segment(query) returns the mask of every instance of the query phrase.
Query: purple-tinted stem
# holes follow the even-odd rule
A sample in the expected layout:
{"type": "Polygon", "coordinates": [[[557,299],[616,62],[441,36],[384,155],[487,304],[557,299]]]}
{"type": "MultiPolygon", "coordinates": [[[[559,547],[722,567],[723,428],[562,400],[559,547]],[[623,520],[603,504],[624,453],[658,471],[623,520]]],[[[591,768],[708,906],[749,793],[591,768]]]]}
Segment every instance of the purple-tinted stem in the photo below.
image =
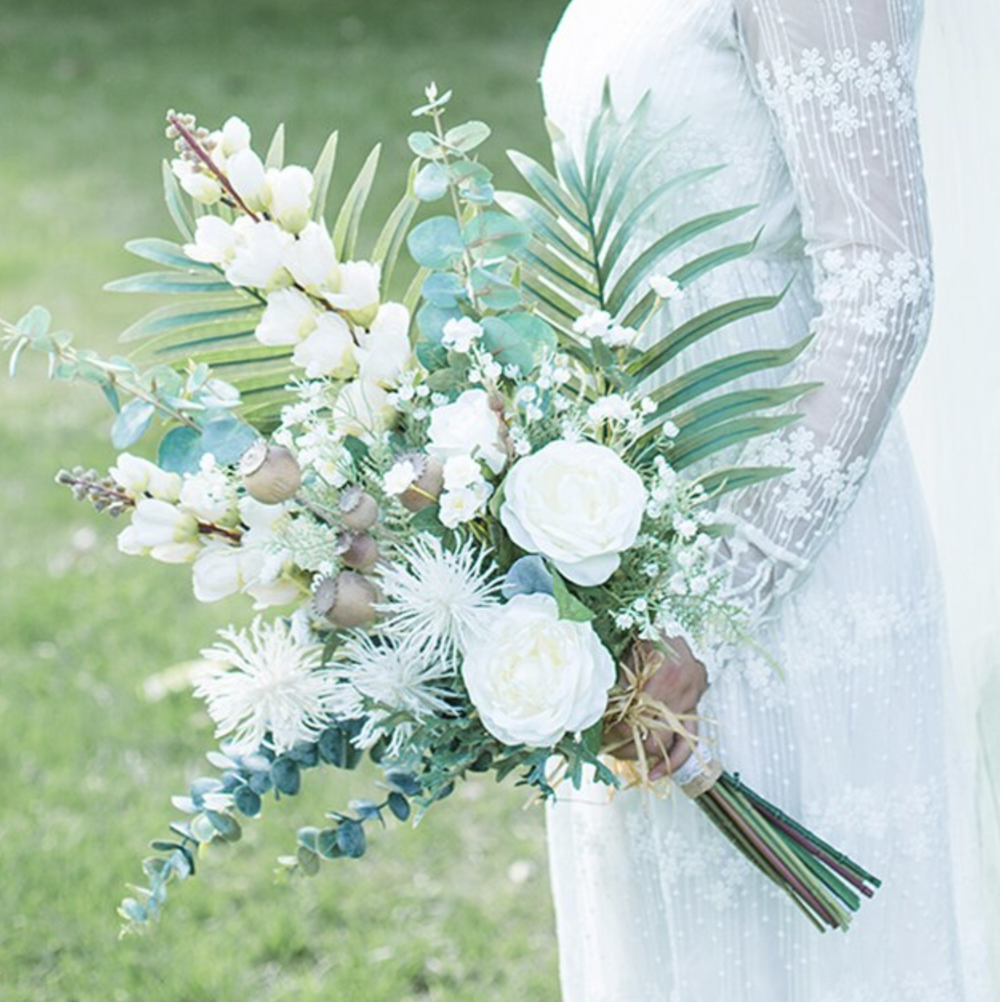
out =
{"type": "Polygon", "coordinates": [[[815,896],[788,868],[764,842],[729,803],[713,789],[704,795],[712,796],[714,800],[752,843],[768,860],[771,865],[782,877],[824,921],[833,928],[838,928],[839,924],[815,896]]]}
{"type": "Polygon", "coordinates": [[[874,897],[874,891],[869,887],[858,877],[801,834],[788,825],[758,802],[753,802],[756,809],[772,823],[811,854],[818,858],[835,872],[866,896],[870,898],[874,897]]]}

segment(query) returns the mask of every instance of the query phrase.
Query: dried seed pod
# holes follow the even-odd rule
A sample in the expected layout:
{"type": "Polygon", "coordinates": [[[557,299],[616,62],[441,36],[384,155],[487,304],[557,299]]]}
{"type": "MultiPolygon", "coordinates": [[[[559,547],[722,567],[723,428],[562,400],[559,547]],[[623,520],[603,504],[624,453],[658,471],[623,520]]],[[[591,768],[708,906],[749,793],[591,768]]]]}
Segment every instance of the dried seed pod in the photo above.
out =
{"type": "Polygon", "coordinates": [[[341,628],[352,628],[370,624],[376,616],[375,604],[378,594],[374,584],[363,576],[353,571],[343,571],[334,578],[326,578],[316,589],[313,599],[313,606],[317,614],[325,617],[334,625],[341,628]]]}
{"type": "Polygon", "coordinates": [[[379,511],[377,503],[373,497],[355,484],[343,491],[339,499],[339,507],[343,523],[351,530],[364,531],[372,527],[377,520],[379,511]]]}
{"type": "Polygon", "coordinates": [[[300,488],[302,476],[298,462],[289,450],[281,446],[270,445],[263,440],[258,440],[245,451],[240,461],[239,470],[248,494],[256,500],[265,504],[277,504],[292,498],[300,488]]]}
{"type": "Polygon", "coordinates": [[[345,566],[358,570],[366,570],[373,566],[378,556],[377,544],[372,536],[366,533],[341,532],[338,538],[338,555],[345,566]]]}
{"type": "Polygon", "coordinates": [[[443,487],[443,465],[440,460],[425,453],[415,452],[400,457],[400,461],[407,461],[411,463],[416,473],[416,477],[408,488],[399,495],[400,503],[410,512],[417,512],[436,503],[443,487]]]}

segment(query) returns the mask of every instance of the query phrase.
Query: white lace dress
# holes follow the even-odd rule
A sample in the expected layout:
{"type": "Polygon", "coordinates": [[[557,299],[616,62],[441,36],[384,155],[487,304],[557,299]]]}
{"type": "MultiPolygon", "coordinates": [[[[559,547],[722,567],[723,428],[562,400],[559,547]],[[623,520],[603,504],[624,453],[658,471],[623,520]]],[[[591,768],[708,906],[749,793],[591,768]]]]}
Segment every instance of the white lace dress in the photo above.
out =
{"type": "Polygon", "coordinates": [[[702,703],[726,766],[884,879],[882,892],[863,906],[849,933],[821,935],[679,795],[663,800],[635,791],[609,798],[601,788],[567,791],[548,815],[564,1002],[963,1002],[986,997],[964,964],[950,863],[950,816],[941,707],[947,679],[938,579],[919,492],[895,407],[925,342],[932,310],[932,275],[913,87],[922,3],[909,0],[573,0],[551,42],[541,76],[547,115],[578,145],[582,143],[607,78],[616,109],[627,114],[648,90],[652,96],[648,143],[686,117],[689,122],[637,186],[637,199],[663,179],[690,167],[724,163],[728,168],[649,218],[649,232],[660,232],[697,213],[756,202],[757,212],[727,234],[740,240],[764,226],[757,252],[702,279],[673,307],[672,324],[723,300],[790,288],[778,311],[744,321],[705,352],[738,351],[816,336],[798,376],[825,384],[799,407],[805,418],[764,448],[764,462],[794,467],[795,473],[734,502],[738,541],[720,553],[766,647],[784,668],[780,678],[761,657],[720,650],[710,656],[711,685],[702,703]]]}

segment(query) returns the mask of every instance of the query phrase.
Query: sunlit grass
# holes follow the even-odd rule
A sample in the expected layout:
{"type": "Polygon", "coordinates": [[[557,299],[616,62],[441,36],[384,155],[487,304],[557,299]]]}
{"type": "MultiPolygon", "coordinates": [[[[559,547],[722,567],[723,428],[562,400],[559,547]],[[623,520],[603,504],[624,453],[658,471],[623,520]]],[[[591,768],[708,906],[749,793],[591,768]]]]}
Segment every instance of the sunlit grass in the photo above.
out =
{"type": "MultiPolygon", "coordinates": [[[[485,782],[468,786],[413,833],[397,826],[376,838],[364,862],[327,866],[319,879],[280,887],[271,880],[274,858],[292,847],[295,828],[363,793],[375,776],[310,772],[300,798],[269,807],[227,858],[207,860],[198,878],[174,892],[165,922],[148,937],[118,942],[115,906],[127,880],[137,879],[145,846],[170,820],[169,797],[201,772],[212,729],[197,703],[183,690],[153,701],[142,693],[147,677],[195,656],[223,620],[248,613],[243,603],[206,607],[193,602],[187,571],[117,555],[114,527],[51,483],[56,468],[78,462],[103,467],[112,459],[106,405],[88,389],[48,384],[31,361],[15,383],[0,376],[0,998],[4,1002],[227,1002],[231,1000],[553,1000],[557,994],[540,813],[521,810],[523,794],[485,782]]],[[[0,12],[0,317],[13,318],[40,300],[82,341],[110,351],[117,333],[149,303],[100,292],[104,282],[142,267],[119,248],[130,237],[172,234],[158,191],[164,109],[194,110],[208,123],[237,112],[265,137],[281,119],[288,124],[289,160],[311,163],[331,127],[341,129],[344,181],[376,140],[388,140],[372,217],[388,211],[405,173],[410,112],[430,78],[457,89],[456,114],[487,119],[498,133],[484,152],[499,167],[510,144],[538,153],[543,145],[536,81],[538,63],[560,3],[516,0],[494,5],[460,0],[261,0],[223,4],[2,0],[0,12]]]]}

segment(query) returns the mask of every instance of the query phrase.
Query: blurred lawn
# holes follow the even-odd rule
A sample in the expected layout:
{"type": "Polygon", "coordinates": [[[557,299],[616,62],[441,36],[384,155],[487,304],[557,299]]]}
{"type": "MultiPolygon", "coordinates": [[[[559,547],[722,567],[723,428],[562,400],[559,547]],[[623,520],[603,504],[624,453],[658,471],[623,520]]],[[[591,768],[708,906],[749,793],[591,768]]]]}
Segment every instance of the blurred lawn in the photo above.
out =
{"type": "MultiPolygon", "coordinates": [[[[195,655],[226,616],[246,617],[246,605],[197,606],[186,570],[118,556],[112,526],[69,498],[50,478],[62,464],[109,465],[108,412],[93,390],[45,383],[31,358],[24,379],[0,379],[0,904],[0,1002],[204,1002],[310,1000],[552,1000],[558,994],[540,812],[523,812],[520,792],[473,783],[413,833],[398,827],[377,838],[363,863],[328,865],[319,879],[276,887],[271,878],[274,857],[294,845],[294,830],[365,790],[373,777],[309,773],[300,798],[269,808],[229,858],[208,864],[198,879],[175,891],[164,923],[149,937],[118,942],[115,909],[125,881],[137,878],[147,839],[159,835],[172,814],[168,798],[205,770],[201,755],[212,744],[209,721],[186,691],[153,702],[141,695],[144,678],[195,655]]],[[[12,320],[38,300],[85,343],[110,352],[117,332],[150,303],[100,292],[102,283],[143,267],[119,248],[130,237],[173,234],[159,195],[163,111],[169,106],[195,111],[209,125],[234,112],[250,121],[261,144],[281,119],[288,124],[288,160],[311,164],[331,127],[341,129],[341,186],[376,140],[388,140],[372,218],[385,214],[404,175],[409,114],[430,78],[456,89],[455,114],[486,119],[498,133],[484,152],[499,167],[507,146],[543,151],[536,70],[562,0],[451,0],[256,0],[218,4],[181,0],[166,4],[85,0],[0,0],[0,315],[12,320]]]]}

